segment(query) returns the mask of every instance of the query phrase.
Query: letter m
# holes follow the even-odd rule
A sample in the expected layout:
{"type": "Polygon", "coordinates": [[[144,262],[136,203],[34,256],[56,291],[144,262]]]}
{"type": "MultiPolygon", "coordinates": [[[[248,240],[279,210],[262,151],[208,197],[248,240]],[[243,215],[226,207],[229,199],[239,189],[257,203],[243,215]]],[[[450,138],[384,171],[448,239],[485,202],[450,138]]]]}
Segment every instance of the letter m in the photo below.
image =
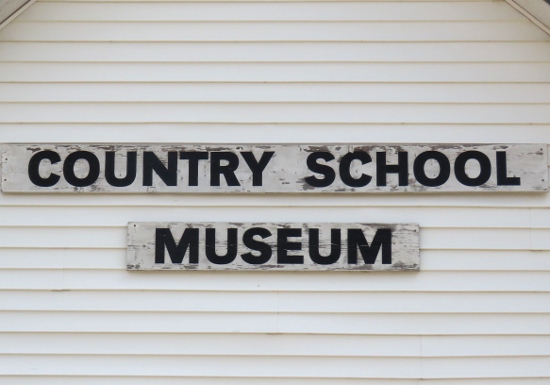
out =
{"type": "Polygon", "coordinates": [[[173,264],[181,264],[188,249],[189,249],[189,263],[198,263],[199,237],[199,229],[195,228],[186,228],[177,246],[170,228],[157,228],[155,238],[155,263],[161,264],[165,263],[165,251],[166,249],[173,264]]]}
{"type": "Polygon", "coordinates": [[[362,230],[360,229],[348,229],[348,264],[357,264],[357,251],[358,248],[365,263],[366,264],[374,264],[381,248],[382,250],[382,264],[392,264],[392,233],[391,229],[386,229],[382,228],[377,230],[370,246],[369,245],[362,230]]]}

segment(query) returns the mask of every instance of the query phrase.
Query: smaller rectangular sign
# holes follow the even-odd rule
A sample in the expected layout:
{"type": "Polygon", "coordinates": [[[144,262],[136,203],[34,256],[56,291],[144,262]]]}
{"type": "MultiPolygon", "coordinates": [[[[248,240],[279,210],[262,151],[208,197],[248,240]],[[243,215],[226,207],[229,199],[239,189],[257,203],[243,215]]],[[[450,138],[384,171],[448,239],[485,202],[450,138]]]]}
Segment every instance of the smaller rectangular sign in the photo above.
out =
{"type": "Polygon", "coordinates": [[[128,223],[127,270],[250,270],[307,271],[409,271],[419,270],[419,228],[418,224],[312,223],[128,223]]]}

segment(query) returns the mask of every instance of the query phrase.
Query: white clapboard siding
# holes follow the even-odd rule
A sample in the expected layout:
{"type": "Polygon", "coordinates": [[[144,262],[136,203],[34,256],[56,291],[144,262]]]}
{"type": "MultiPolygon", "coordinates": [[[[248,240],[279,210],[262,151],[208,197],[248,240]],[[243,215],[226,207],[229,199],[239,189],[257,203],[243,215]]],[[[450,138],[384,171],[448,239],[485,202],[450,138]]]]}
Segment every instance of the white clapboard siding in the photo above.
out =
{"type": "Polygon", "coordinates": [[[541,30],[533,29],[528,19],[518,21],[497,21],[489,23],[480,23],[476,21],[465,21],[450,25],[446,22],[410,22],[404,21],[398,24],[386,22],[353,21],[339,22],[272,22],[242,21],[235,25],[235,22],[193,22],[189,23],[175,22],[112,22],[108,23],[88,22],[65,22],[62,26],[51,22],[13,22],[1,33],[5,41],[84,41],[88,42],[111,41],[145,42],[158,41],[183,42],[188,41],[196,42],[207,41],[371,41],[476,41],[480,40],[513,41],[550,40],[550,37],[541,30]]]}
{"type": "Polygon", "coordinates": [[[43,83],[0,83],[0,102],[68,102],[75,101],[95,103],[102,102],[148,102],[152,103],[171,102],[232,102],[236,103],[271,102],[321,102],[344,103],[348,102],[379,103],[465,103],[544,104],[550,103],[549,84],[513,83],[449,84],[397,83],[393,84],[377,83],[347,83],[295,83],[291,84],[281,83],[262,84],[258,83],[148,83],[144,84],[130,83],[63,83],[59,84],[43,83]]]}
{"type": "MultiPolygon", "coordinates": [[[[143,207],[136,213],[136,207],[85,207],[36,207],[0,206],[0,227],[23,227],[28,226],[57,227],[117,227],[124,226],[129,222],[155,222],[161,215],[164,222],[240,222],[246,220],[254,222],[268,221],[273,222],[283,222],[289,215],[288,210],[282,208],[264,207],[243,208],[239,207],[216,207],[200,206],[183,208],[169,207],[165,208],[143,207]]],[[[322,210],[318,207],[307,208],[297,207],[292,209],[293,214],[307,222],[321,223],[328,217],[335,218],[339,216],[347,222],[362,223],[417,223],[423,228],[467,228],[472,226],[470,217],[480,216],[476,223],[476,228],[511,228],[518,229],[534,227],[550,230],[550,210],[521,208],[505,209],[494,208],[426,207],[419,209],[413,207],[383,208],[349,206],[351,207],[329,207],[322,210]],[[531,216],[537,217],[536,227],[531,224],[531,216]]]]}
{"type": "MultiPolygon", "coordinates": [[[[0,384],[215,385],[287,384],[438,385],[546,385],[550,380],[550,193],[424,194],[384,195],[295,194],[175,195],[0,194],[0,384]],[[126,270],[126,231],[128,222],[324,222],[419,223],[421,271],[397,273],[265,272],[130,272],[126,270]]],[[[0,31],[0,143],[429,143],[550,143],[550,37],[503,1],[255,1],[39,0],[0,31]]]]}
{"type": "Polygon", "coordinates": [[[149,43],[87,42],[85,50],[81,42],[0,42],[0,60],[8,62],[20,61],[25,62],[39,61],[52,62],[72,61],[77,62],[103,61],[110,62],[378,62],[382,61],[395,62],[503,62],[546,62],[550,54],[550,47],[547,41],[521,42],[459,42],[371,42],[208,42],[176,43],[170,42],[154,44],[149,43]]]}
{"type": "Polygon", "coordinates": [[[56,123],[60,122],[75,123],[143,123],[153,121],[167,123],[187,122],[248,124],[253,123],[340,123],[390,123],[435,124],[439,123],[454,124],[525,124],[532,123],[543,124],[550,121],[550,109],[547,104],[499,104],[401,103],[271,103],[204,103],[200,102],[186,103],[55,103],[4,103],[0,105],[3,112],[0,118],[0,123],[56,123]]]}
{"type": "Polygon", "coordinates": [[[302,62],[298,63],[284,62],[236,62],[169,63],[165,62],[39,62],[24,62],[0,61],[0,81],[24,83],[31,82],[136,82],[140,83],[155,82],[259,82],[263,84],[274,82],[306,82],[310,84],[329,82],[376,82],[393,83],[397,82],[490,83],[538,83],[550,82],[550,62],[544,62],[417,62],[330,62],[302,62]]]}

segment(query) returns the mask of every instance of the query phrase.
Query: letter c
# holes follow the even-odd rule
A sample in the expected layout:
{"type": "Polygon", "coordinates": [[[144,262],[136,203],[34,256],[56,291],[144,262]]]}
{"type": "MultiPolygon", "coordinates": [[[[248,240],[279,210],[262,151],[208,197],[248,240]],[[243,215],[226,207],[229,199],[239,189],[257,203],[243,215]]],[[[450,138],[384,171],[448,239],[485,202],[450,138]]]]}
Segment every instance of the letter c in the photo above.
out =
{"type": "Polygon", "coordinates": [[[49,187],[53,186],[60,180],[60,176],[52,173],[46,178],[41,177],[39,171],[39,167],[41,162],[46,159],[50,161],[51,164],[54,164],[60,161],[61,159],[58,153],[50,150],[45,150],[39,152],[32,156],[29,162],[28,167],[28,175],[31,182],[37,186],[42,187],[49,187]]]}

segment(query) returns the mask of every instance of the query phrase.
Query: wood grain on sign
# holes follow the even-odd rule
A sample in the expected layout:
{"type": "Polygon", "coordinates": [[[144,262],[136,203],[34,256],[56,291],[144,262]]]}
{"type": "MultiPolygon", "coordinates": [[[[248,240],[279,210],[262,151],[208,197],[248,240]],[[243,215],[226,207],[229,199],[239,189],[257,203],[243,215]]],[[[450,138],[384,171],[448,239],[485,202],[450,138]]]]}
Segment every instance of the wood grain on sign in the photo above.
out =
{"type": "Polygon", "coordinates": [[[360,192],[475,192],[486,191],[539,192],[548,190],[547,145],[537,144],[343,144],[335,145],[264,144],[230,145],[170,144],[7,144],[3,146],[2,167],[2,192],[178,193],[231,193],[360,192]]]}
{"type": "Polygon", "coordinates": [[[288,223],[128,223],[127,270],[253,270],[308,271],[340,270],[351,271],[419,271],[419,226],[415,224],[398,224],[288,223]]]}

